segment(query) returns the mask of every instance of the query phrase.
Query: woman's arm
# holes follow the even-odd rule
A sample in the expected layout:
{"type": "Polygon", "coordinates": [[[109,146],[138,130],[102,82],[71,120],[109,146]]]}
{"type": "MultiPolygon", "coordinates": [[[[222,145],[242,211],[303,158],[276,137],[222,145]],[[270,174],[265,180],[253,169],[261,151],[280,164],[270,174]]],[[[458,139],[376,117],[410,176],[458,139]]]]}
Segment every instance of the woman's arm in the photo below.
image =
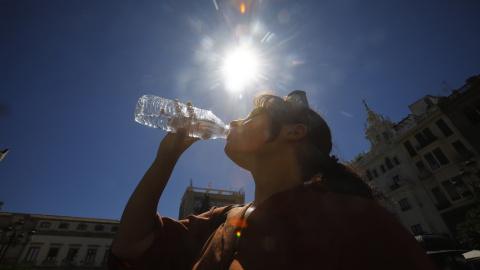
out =
{"type": "Polygon", "coordinates": [[[183,152],[199,139],[187,137],[185,130],[183,129],[175,133],[168,133],[161,142],[155,160],[142,179],[131,196],[125,208],[121,219],[119,228],[114,239],[114,244],[111,251],[119,258],[129,262],[133,262],[138,259],[150,246],[153,242],[155,231],[154,227],[156,220],[158,203],[175,165],[183,152]]]}

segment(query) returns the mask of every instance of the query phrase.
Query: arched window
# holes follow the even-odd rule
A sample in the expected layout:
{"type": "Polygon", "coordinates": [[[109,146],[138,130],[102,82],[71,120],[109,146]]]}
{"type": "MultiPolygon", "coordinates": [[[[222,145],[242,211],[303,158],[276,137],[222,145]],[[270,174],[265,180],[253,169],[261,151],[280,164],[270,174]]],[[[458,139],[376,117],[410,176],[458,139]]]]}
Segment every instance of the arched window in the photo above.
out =
{"type": "Polygon", "coordinates": [[[64,223],[60,223],[58,227],[58,229],[68,229],[69,227],[69,223],[63,222],[64,223]]]}
{"type": "Polygon", "coordinates": [[[389,136],[387,132],[383,132],[383,136],[386,141],[390,140],[389,139],[389,136]]]}
{"type": "Polygon", "coordinates": [[[78,224],[77,226],[77,230],[86,230],[87,228],[87,224],[78,224]]]}

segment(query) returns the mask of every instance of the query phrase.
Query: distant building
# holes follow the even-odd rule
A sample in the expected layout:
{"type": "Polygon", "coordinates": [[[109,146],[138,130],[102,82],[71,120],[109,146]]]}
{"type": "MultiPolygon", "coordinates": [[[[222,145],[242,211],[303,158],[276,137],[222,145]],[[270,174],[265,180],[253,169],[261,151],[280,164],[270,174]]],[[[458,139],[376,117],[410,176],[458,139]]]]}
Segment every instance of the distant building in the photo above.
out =
{"type": "Polygon", "coordinates": [[[184,219],[191,214],[196,215],[200,214],[207,211],[214,206],[220,207],[225,206],[232,204],[245,204],[245,193],[241,190],[237,192],[234,191],[220,190],[208,188],[203,188],[193,187],[191,184],[186,190],[181,200],[179,212],[179,220],[184,219]]]}
{"type": "Polygon", "coordinates": [[[365,129],[366,137],[371,143],[370,151],[358,157],[354,164],[355,166],[364,170],[367,182],[381,191],[386,198],[381,204],[396,217],[398,221],[404,225],[413,235],[418,235],[426,233],[432,234],[451,235],[450,231],[441,217],[427,192],[420,183],[420,180],[410,162],[408,156],[400,145],[396,141],[395,124],[387,118],[373,112],[365,103],[368,115],[367,122],[365,129]]]}
{"type": "Polygon", "coordinates": [[[474,147],[477,153],[480,153],[480,76],[472,76],[466,80],[467,83],[459,89],[453,91],[451,95],[447,97],[441,97],[439,101],[440,109],[449,117],[465,139],[474,147]]]}
{"type": "Polygon", "coordinates": [[[112,240],[118,228],[119,221],[114,220],[58,216],[12,213],[0,213],[0,228],[2,229],[0,255],[4,264],[14,264],[27,265],[34,269],[63,269],[73,267],[77,269],[106,269],[106,261],[112,240]],[[15,244],[10,241],[12,236],[20,241],[15,244]],[[26,236],[31,236],[32,232],[36,232],[31,240],[26,236]],[[24,237],[16,237],[23,233],[24,237]]]}
{"type": "Polygon", "coordinates": [[[465,213],[475,205],[473,195],[480,185],[479,163],[480,157],[480,76],[473,76],[467,80],[467,84],[456,90],[449,97],[437,97],[428,95],[408,106],[412,113],[398,123],[394,123],[373,112],[366,106],[368,114],[366,129],[366,138],[372,143],[369,152],[360,154],[351,162],[365,171],[365,178],[384,193],[390,199],[387,207],[412,234],[417,235],[427,233],[456,235],[456,225],[465,219],[465,213]]]}

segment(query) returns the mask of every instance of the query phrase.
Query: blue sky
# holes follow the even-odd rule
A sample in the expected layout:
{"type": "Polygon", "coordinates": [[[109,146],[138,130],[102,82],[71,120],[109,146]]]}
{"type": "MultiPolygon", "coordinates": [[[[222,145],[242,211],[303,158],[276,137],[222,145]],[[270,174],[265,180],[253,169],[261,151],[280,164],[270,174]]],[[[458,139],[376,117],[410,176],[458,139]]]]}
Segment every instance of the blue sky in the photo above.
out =
{"type": "MultiPolygon", "coordinates": [[[[0,164],[0,201],[6,202],[1,211],[100,218],[119,219],[129,196],[151,163],[165,131],[149,128],[134,122],[133,113],[137,99],[144,94],[152,94],[185,102],[189,100],[197,107],[211,110],[225,122],[246,116],[252,107],[252,98],[260,91],[270,89],[283,96],[295,89],[305,90],[312,106],[322,112],[333,132],[334,154],[347,161],[371,146],[364,138],[365,109],[361,101],[365,99],[372,110],[397,122],[409,114],[408,105],[426,95],[449,95],[450,89],[460,88],[470,76],[480,74],[480,2],[473,0],[450,1],[436,0],[402,1],[319,0],[303,1],[270,0],[246,1],[246,11],[243,15],[238,8],[242,1],[218,0],[134,1],[59,1],[1,0],[0,8],[0,151],[8,147],[11,151],[0,164]],[[262,65],[256,80],[240,91],[226,89],[220,68],[224,57],[238,45],[246,43],[257,52],[262,65]]],[[[254,199],[252,178],[230,161],[223,153],[224,139],[198,141],[181,158],[159,204],[161,215],[177,218],[180,200],[192,177],[194,186],[237,190],[244,187],[247,201],[254,199]]]]}

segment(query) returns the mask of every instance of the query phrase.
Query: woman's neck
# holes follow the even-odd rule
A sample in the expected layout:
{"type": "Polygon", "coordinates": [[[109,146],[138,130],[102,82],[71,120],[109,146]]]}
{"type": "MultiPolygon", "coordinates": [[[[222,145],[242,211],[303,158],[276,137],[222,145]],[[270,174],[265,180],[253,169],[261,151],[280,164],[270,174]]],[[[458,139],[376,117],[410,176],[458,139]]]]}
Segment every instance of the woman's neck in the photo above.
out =
{"type": "Polygon", "coordinates": [[[262,164],[259,170],[251,171],[255,182],[255,196],[254,205],[257,206],[261,204],[270,197],[278,193],[285,191],[303,184],[299,166],[292,166],[293,163],[289,161],[279,163],[277,159],[273,164],[262,164]]]}

